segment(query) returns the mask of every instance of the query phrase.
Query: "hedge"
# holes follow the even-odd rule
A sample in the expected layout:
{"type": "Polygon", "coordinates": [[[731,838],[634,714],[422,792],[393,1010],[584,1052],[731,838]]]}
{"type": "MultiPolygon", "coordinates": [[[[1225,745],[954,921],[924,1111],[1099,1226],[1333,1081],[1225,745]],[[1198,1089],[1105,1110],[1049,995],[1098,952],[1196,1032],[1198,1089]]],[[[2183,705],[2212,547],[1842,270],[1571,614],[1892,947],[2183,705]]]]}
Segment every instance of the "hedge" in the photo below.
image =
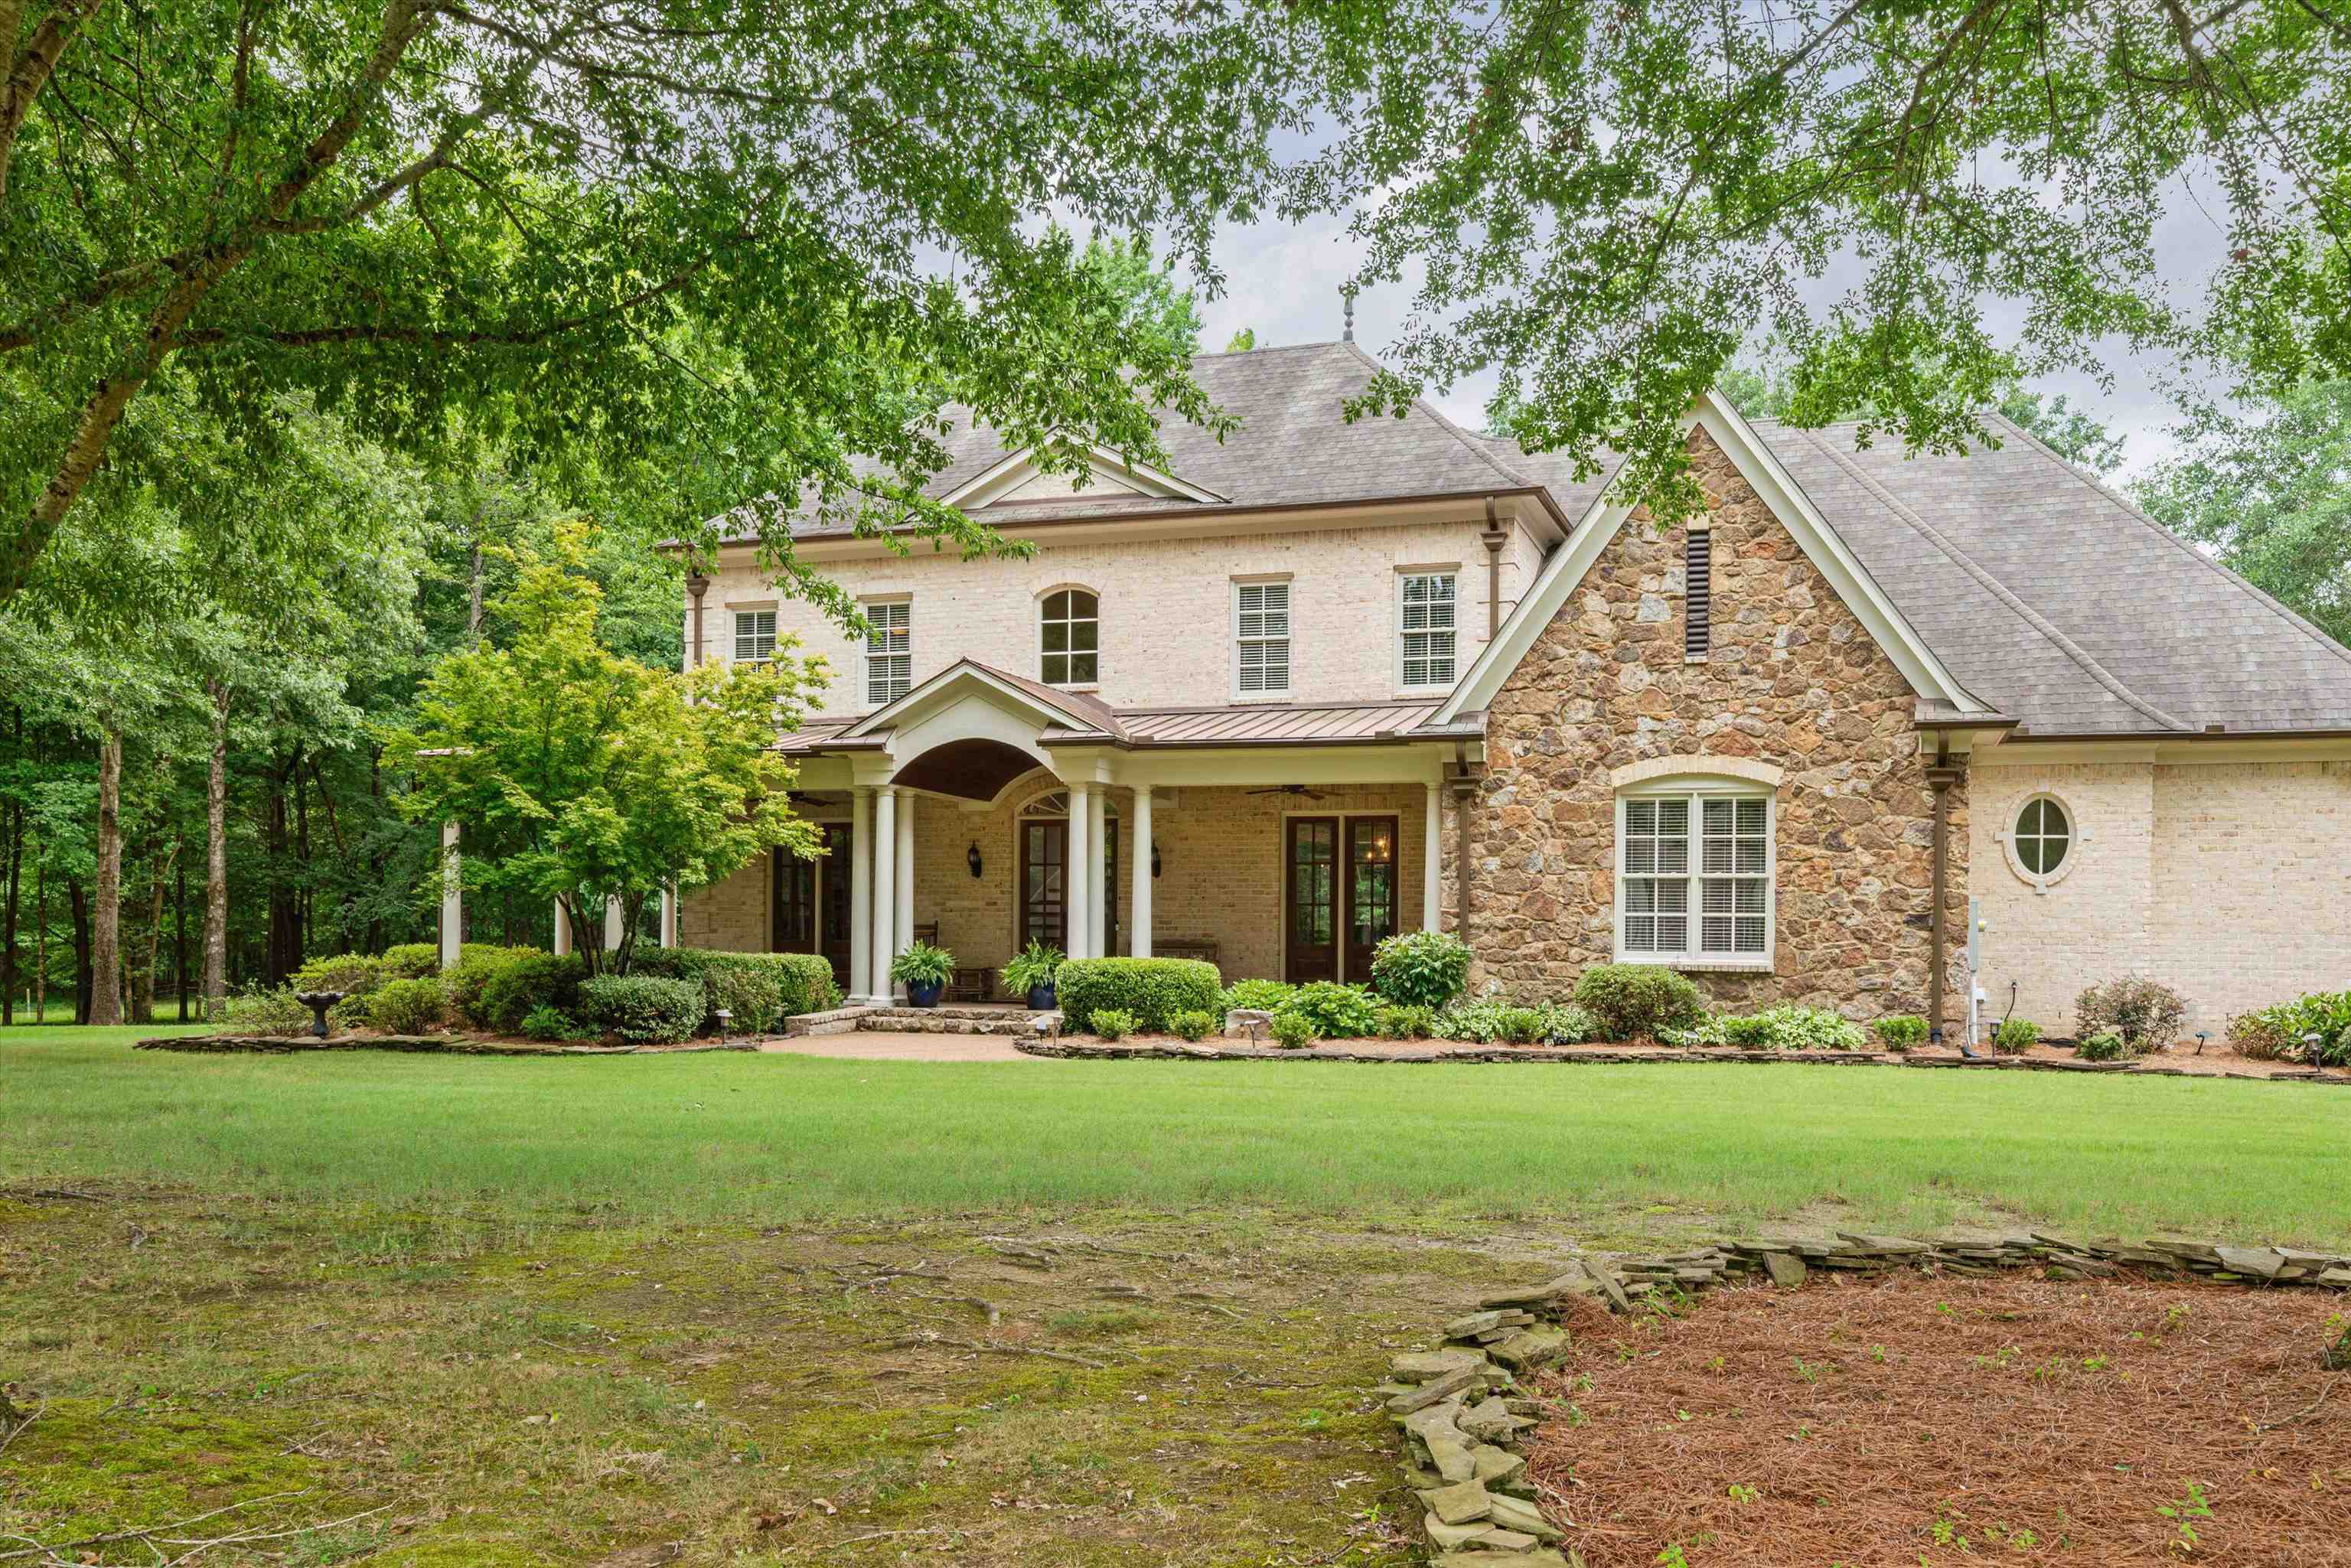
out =
{"type": "Polygon", "coordinates": [[[518,1033],[525,1019],[542,1007],[568,1013],[577,1012],[579,986],[586,977],[586,964],[577,954],[559,956],[525,951],[492,973],[479,989],[478,1016],[484,1026],[500,1034],[518,1033]]]}
{"type": "Polygon", "coordinates": [[[829,960],[818,955],[745,952],[679,947],[639,948],[635,954],[632,973],[697,981],[705,986],[712,1012],[723,1007],[732,1013],[731,1027],[737,1032],[768,1032],[779,1025],[783,1019],[799,1014],[830,1010],[841,1004],[829,960]]]}
{"type": "Polygon", "coordinates": [[[1066,960],[1056,972],[1054,984],[1066,1030],[1077,1033],[1090,1032],[1093,1012],[1099,1009],[1119,1009],[1132,1015],[1139,1030],[1165,1031],[1176,1013],[1189,1010],[1217,1010],[1222,979],[1215,965],[1193,959],[1107,957],[1066,960]]]}
{"type": "Polygon", "coordinates": [[[581,983],[579,995],[582,1014],[592,1025],[632,1043],[675,1044],[693,1038],[706,1013],[706,994],[699,982],[633,973],[626,976],[597,976],[581,983]]]}

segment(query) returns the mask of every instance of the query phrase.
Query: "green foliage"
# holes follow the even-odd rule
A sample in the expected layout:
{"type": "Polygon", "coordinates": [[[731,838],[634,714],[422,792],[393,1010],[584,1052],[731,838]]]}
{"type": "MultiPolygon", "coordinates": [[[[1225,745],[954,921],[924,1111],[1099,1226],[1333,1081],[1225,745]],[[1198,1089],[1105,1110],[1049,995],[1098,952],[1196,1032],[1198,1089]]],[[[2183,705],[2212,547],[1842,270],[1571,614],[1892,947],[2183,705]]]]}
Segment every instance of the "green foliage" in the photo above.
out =
{"type": "MultiPolygon", "coordinates": [[[[438,974],[440,969],[440,952],[437,943],[424,942],[397,945],[388,947],[379,961],[381,977],[385,979],[423,977],[438,974]]],[[[461,948],[461,960],[465,949],[461,948]]]]}
{"type": "Polygon", "coordinates": [[[2292,1002],[2274,1005],[2233,1018],[2229,1027],[2229,1040],[2241,1053],[2254,1059],[2289,1061],[2322,1067],[2351,1067],[2351,990],[2309,993],[2292,1002]]]}
{"type": "Polygon", "coordinates": [[[1544,1038],[1553,1043],[1562,1044],[1583,1043],[1594,1040],[1599,1034],[1598,1021],[1589,1009],[1576,1003],[1556,1004],[1545,1003],[1544,1008],[1547,1018],[1544,1038]]]}
{"type": "Polygon", "coordinates": [[[2043,1031],[2036,1022],[2026,1019],[2011,1017],[1998,1023],[1992,1032],[1992,1044],[1997,1051],[2011,1054],[2022,1053],[2043,1038],[2043,1031]]]}
{"type": "Polygon", "coordinates": [[[1898,1053],[1905,1053],[1925,1043],[1928,1038],[1929,1027],[1926,1019],[1919,1015],[1888,1015],[1874,1020],[1872,1030],[1886,1050],[1898,1053]]]}
{"type": "Polygon", "coordinates": [[[549,1042],[572,1040],[582,1037],[582,1031],[570,1017],[551,1006],[541,1006],[534,1009],[521,1019],[516,1031],[525,1039],[549,1042]]]}
{"type": "Polygon", "coordinates": [[[462,857],[468,886],[562,904],[590,973],[625,972],[633,956],[640,915],[668,880],[685,892],[719,881],[773,848],[816,853],[815,831],[789,812],[792,768],[771,750],[778,728],[797,727],[803,697],[823,676],[780,648],[768,664],[708,663],[684,674],[640,665],[607,651],[596,638],[601,589],[574,570],[585,560],[582,529],[560,531],[552,560],[517,546],[518,579],[496,605],[509,632],[503,647],[486,644],[445,657],[425,683],[415,724],[384,731],[387,751],[414,761],[413,787],[399,805],[416,822],[461,821],[492,849],[462,857]],[[615,954],[601,953],[602,914],[610,899],[621,904],[624,936],[615,954]]]}
{"type": "Polygon", "coordinates": [[[369,998],[369,1019],[377,1028],[392,1034],[419,1034],[437,1030],[449,1008],[447,994],[441,981],[430,977],[388,980],[374,989],[369,998]]]}
{"type": "Polygon", "coordinates": [[[1104,1041],[1116,1041],[1134,1032],[1137,1026],[1137,1021],[1133,1014],[1120,1008],[1096,1008],[1090,1016],[1090,1026],[1092,1032],[1104,1041]]]}
{"type": "Polygon", "coordinates": [[[1470,956],[1467,944],[1451,933],[1426,929],[1393,934],[1377,944],[1372,966],[1372,985],[1381,998],[1397,1003],[1441,1009],[1466,989],[1470,956]]]}
{"type": "Polygon", "coordinates": [[[787,1017],[837,1009],[841,999],[828,960],[819,955],[760,953],[678,947],[651,949],[641,952],[632,972],[694,980],[705,986],[713,1012],[723,1004],[736,1014],[734,1024],[738,1030],[769,1031],[787,1017]],[[737,974],[757,975],[773,983],[775,1015],[763,1023],[754,1020],[766,1015],[757,1010],[766,1000],[765,988],[736,988],[726,977],[737,974]],[[751,1001],[755,1010],[747,1015],[735,1001],[751,1001]],[[722,1003],[720,996],[735,998],[722,1003]]]}
{"type": "Polygon", "coordinates": [[[1256,335],[1253,328],[1244,327],[1231,334],[1223,351],[1227,353],[1237,353],[1251,351],[1257,347],[1256,335]]]}
{"type": "Polygon", "coordinates": [[[1313,1019],[1303,1013],[1292,1010],[1275,1013],[1269,1027],[1273,1039],[1278,1047],[1284,1050],[1303,1050],[1312,1046],[1317,1038],[1313,1019]]]}
{"type": "Polygon", "coordinates": [[[705,987],[695,981],[645,975],[612,976],[592,976],[580,984],[580,1011],[587,1021],[630,1043],[674,1044],[692,1039],[708,1014],[705,987]]]}
{"type": "Polygon", "coordinates": [[[909,987],[944,984],[952,977],[956,966],[955,956],[950,950],[917,939],[912,942],[893,959],[888,972],[893,982],[909,987]]]}
{"type": "Polygon", "coordinates": [[[1052,985],[1056,971],[1066,956],[1059,947],[1033,939],[1021,951],[1007,961],[1002,969],[1003,983],[1008,990],[1022,996],[1036,988],[1052,985]]]}
{"type": "Polygon", "coordinates": [[[1426,1006],[1389,1004],[1377,1009],[1374,1033],[1379,1038],[1392,1040],[1427,1040],[1435,1034],[1437,1011],[1426,1006]]]}
{"type": "Polygon", "coordinates": [[[314,958],[304,963],[288,979],[294,991],[340,991],[348,998],[363,996],[375,989],[387,977],[384,958],[360,954],[344,954],[314,958]]]}
{"type": "Polygon", "coordinates": [[[292,1034],[308,1030],[314,1022],[309,1008],[295,1000],[290,986],[231,994],[225,1000],[224,1022],[225,1032],[269,1035],[292,1034]]]}
{"type": "Polygon", "coordinates": [[[1222,989],[1219,996],[1217,1011],[1227,1012],[1238,1009],[1276,1013],[1294,995],[1295,988],[1284,982],[1267,978],[1242,979],[1222,989]]]}
{"type": "Polygon", "coordinates": [[[1665,1031],[1659,1039],[1684,1045],[1732,1045],[1742,1049],[1770,1051],[1858,1050],[1866,1049],[1870,1036],[1863,1029],[1832,1009],[1792,1004],[1779,1004],[1750,1015],[1712,1015],[1687,1028],[1665,1031]]]}
{"type": "Polygon", "coordinates": [[[524,1017],[544,1007],[569,1012],[578,1007],[578,986],[588,971],[577,954],[559,956],[523,950],[491,971],[482,984],[473,1014],[483,1027],[503,1035],[517,1031],[524,1017]]]}
{"type": "Polygon", "coordinates": [[[1524,1007],[1492,998],[1472,1002],[1458,1002],[1438,1014],[1432,1024],[1436,1038],[1489,1044],[1499,1042],[1527,1045],[1553,1038],[1571,1042],[1588,1036],[1592,1018],[1581,1009],[1553,1007],[1550,1004],[1524,1007]]]}
{"type": "Polygon", "coordinates": [[[1578,978],[1573,999],[1589,1011],[1606,1039],[1623,1040],[1645,1035],[1661,1039],[1665,1030],[1689,1028],[1698,1020],[1703,1006],[1696,986],[1685,977],[1661,966],[1632,964],[1605,964],[1588,967],[1578,978]]]}
{"type": "Polygon", "coordinates": [[[723,1010],[728,1015],[725,1027],[735,1035],[764,1036],[773,1031],[786,1016],[782,986],[775,974],[752,967],[709,967],[703,976],[706,1004],[713,1016],[723,1010]]]}
{"type": "Polygon", "coordinates": [[[2187,1003],[2170,988],[2145,977],[2124,977],[2085,988],[2077,998],[2075,1007],[2077,1033],[2085,1037],[2109,1029],[2117,1033],[2132,1055],[2167,1050],[2177,1040],[2187,1009],[2187,1003]]]}
{"type": "Polygon", "coordinates": [[[518,963],[549,956],[541,950],[529,947],[503,947],[469,944],[461,948],[459,963],[443,977],[450,1007],[458,1017],[473,1027],[487,1030],[497,1027],[490,1016],[485,1000],[490,982],[518,963]]]}
{"type": "Polygon", "coordinates": [[[1068,1029],[1075,1032],[1091,1032],[1093,1009],[1109,1006],[1131,1013],[1137,1028],[1152,1031],[1165,1030],[1176,1011],[1215,1009],[1219,996],[1219,977],[1215,966],[1196,959],[1106,957],[1066,960],[1056,971],[1057,1000],[1068,1029]]]}
{"type": "Polygon", "coordinates": [[[1317,1039],[1363,1038],[1375,1032],[1377,1007],[1370,994],[1363,988],[1329,981],[1312,981],[1299,987],[1274,1015],[1277,1021],[1286,1014],[1305,1018],[1313,1027],[1317,1039]]]}
{"type": "Polygon", "coordinates": [[[1170,1030],[1188,1042],[1198,1042],[1217,1028],[1217,1017],[1206,1009],[1186,1009],[1174,1014],[1169,1020],[1170,1030]]]}
{"type": "Polygon", "coordinates": [[[2105,1030],[2086,1035],[2079,1043],[2076,1054],[2080,1060],[2090,1061],[2108,1061],[2123,1059],[2127,1049],[2122,1034],[2111,1030],[2105,1030]]]}

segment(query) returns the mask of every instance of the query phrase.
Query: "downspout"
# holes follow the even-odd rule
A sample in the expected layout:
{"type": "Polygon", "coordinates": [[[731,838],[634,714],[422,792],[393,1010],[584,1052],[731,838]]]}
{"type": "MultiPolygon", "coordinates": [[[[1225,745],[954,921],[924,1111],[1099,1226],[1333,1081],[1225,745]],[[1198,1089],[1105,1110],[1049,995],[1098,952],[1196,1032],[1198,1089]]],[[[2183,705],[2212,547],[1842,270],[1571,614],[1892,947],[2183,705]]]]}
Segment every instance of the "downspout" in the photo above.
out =
{"type": "Polygon", "coordinates": [[[698,559],[690,558],[690,568],[686,585],[693,601],[691,649],[689,668],[698,668],[704,662],[705,597],[710,586],[710,579],[701,571],[698,559]]]}
{"type": "Polygon", "coordinates": [[[1479,537],[1488,553],[1488,601],[1489,609],[1487,642],[1490,644],[1498,632],[1500,615],[1499,610],[1501,551],[1509,535],[1498,520],[1495,499],[1489,496],[1485,500],[1486,531],[1479,537]]]}
{"type": "Polygon", "coordinates": [[[1943,1039],[1946,999],[1947,940],[1946,921],[1949,839],[1949,791],[1962,775],[1960,769],[1950,763],[1948,736],[1938,735],[1936,760],[1925,772],[1932,798],[1932,836],[1930,885],[1930,972],[1928,979],[1929,1040],[1939,1044],[1943,1039]]]}

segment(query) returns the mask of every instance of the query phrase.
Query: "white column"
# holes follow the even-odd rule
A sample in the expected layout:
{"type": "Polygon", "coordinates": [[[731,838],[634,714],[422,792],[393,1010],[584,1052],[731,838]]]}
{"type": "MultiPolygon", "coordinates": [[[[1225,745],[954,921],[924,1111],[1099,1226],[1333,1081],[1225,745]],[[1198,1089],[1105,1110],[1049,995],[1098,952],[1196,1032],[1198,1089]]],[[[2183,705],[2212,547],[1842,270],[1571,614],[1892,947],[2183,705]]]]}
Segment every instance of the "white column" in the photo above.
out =
{"type": "Polygon", "coordinates": [[[559,898],[554,905],[552,951],[556,956],[569,955],[573,948],[573,938],[568,910],[559,898]]]}
{"type": "Polygon", "coordinates": [[[846,1000],[858,1000],[870,983],[872,913],[871,850],[872,822],[872,789],[860,785],[852,789],[852,830],[851,852],[851,956],[846,1000]]]}
{"type": "Polygon", "coordinates": [[[1152,956],[1153,927],[1153,896],[1152,853],[1153,824],[1151,786],[1136,784],[1133,790],[1133,851],[1130,956],[1140,958],[1152,956]]]}
{"type": "Polygon", "coordinates": [[[1107,879],[1107,789],[1099,786],[1089,791],[1090,830],[1089,905],[1092,920],[1089,946],[1091,956],[1111,956],[1108,936],[1109,899],[1107,879]]]}
{"type": "Polygon", "coordinates": [[[622,902],[617,897],[608,897],[603,924],[603,947],[608,954],[617,952],[624,934],[624,913],[622,902]]]}
{"type": "Polygon", "coordinates": [[[1423,846],[1424,870],[1421,924],[1424,929],[1434,931],[1439,929],[1441,919],[1441,822],[1439,784],[1431,782],[1425,785],[1426,797],[1423,846]]]}
{"type": "Polygon", "coordinates": [[[1093,928],[1090,898],[1092,857],[1090,833],[1093,822],[1090,789],[1083,784],[1073,784],[1069,788],[1070,811],[1068,823],[1065,914],[1068,956],[1074,958],[1092,956],[1089,943],[1093,928]]]}
{"type": "Polygon", "coordinates": [[[871,996],[877,1003],[888,1003],[893,992],[888,971],[895,954],[896,911],[895,906],[896,792],[893,787],[883,786],[875,789],[873,831],[872,836],[872,885],[871,996]]]}
{"type": "Polygon", "coordinates": [[[680,924],[680,898],[674,883],[664,884],[661,896],[660,946],[665,948],[674,948],[679,946],[680,924]]]}
{"type": "Polygon", "coordinates": [[[462,860],[459,852],[460,828],[456,821],[444,821],[442,828],[443,888],[440,930],[440,960],[444,970],[454,968],[460,960],[463,931],[462,860]]]}
{"type": "Polygon", "coordinates": [[[914,834],[915,798],[911,792],[900,791],[897,804],[895,853],[896,931],[893,953],[903,953],[914,939],[914,834]]]}

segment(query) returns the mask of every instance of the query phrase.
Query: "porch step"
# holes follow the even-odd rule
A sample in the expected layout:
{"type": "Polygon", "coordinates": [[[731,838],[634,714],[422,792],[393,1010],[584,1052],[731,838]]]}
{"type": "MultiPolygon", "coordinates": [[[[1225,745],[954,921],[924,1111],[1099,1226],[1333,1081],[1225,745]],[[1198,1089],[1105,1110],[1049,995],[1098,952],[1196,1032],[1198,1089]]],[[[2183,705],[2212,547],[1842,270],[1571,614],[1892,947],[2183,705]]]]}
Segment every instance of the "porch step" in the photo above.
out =
{"type": "Polygon", "coordinates": [[[941,1007],[923,1009],[893,1006],[860,1009],[853,1028],[872,1031],[982,1035],[1031,1036],[1040,1032],[1035,1020],[1042,1017],[1059,1022],[1058,1012],[1038,1013],[1020,1007],[941,1007]]]}
{"type": "Polygon", "coordinates": [[[875,1009],[869,1007],[859,1006],[840,1008],[826,1011],[793,1016],[784,1020],[782,1031],[786,1038],[841,1034],[856,1031],[861,1018],[875,1009]]]}

